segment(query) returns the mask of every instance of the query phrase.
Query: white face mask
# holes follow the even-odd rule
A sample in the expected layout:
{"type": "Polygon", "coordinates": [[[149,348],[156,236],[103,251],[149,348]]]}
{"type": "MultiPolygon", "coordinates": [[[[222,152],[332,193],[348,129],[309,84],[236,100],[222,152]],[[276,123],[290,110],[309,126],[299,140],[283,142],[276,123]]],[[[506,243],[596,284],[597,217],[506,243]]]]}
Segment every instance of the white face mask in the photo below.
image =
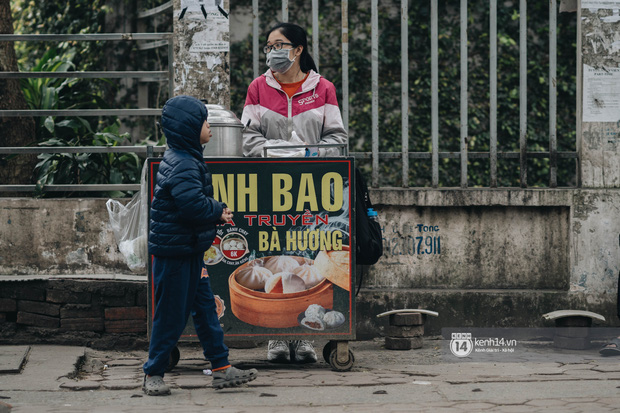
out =
{"type": "Polygon", "coordinates": [[[273,50],[273,49],[266,55],[266,63],[270,68],[273,72],[284,73],[288,71],[292,66],[296,58],[291,59],[289,57],[289,52],[293,49],[287,49],[273,50]]]}

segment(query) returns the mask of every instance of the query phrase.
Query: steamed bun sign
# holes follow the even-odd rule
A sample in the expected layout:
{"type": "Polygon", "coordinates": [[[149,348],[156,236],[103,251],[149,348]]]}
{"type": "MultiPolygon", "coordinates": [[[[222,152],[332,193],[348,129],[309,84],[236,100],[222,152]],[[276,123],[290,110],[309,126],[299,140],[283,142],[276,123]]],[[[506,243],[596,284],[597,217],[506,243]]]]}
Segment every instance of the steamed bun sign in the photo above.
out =
{"type": "Polygon", "coordinates": [[[353,159],[297,159],[293,160],[249,159],[221,159],[205,159],[211,172],[215,199],[225,203],[234,213],[233,222],[217,226],[215,243],[205,254],[206,268],[214,293],[218,295],[227,308],[220,320],[226,334],[270,337],[273,333],[293,338],[319,334],[325,337],[354,338],[354,321],[352,287],[352,266],[351,217],[353,159]]]}

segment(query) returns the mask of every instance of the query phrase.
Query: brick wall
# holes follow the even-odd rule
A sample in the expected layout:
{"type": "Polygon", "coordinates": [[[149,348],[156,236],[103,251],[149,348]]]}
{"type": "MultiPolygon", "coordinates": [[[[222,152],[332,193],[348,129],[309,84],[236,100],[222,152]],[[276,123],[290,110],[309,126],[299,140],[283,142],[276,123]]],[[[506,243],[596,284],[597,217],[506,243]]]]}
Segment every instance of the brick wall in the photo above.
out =
{"type": "Polygon", "coordinates": [[[0,343],[20,343],[46,342],[58,344],[72,344],[91,345],[95,347],[114,347],[122,343],[123,348],[141,346],[147,341],[147,282],[129,281],[59,280],[52,279],[36,281],[13,281],[0,283],[0,343]]]}

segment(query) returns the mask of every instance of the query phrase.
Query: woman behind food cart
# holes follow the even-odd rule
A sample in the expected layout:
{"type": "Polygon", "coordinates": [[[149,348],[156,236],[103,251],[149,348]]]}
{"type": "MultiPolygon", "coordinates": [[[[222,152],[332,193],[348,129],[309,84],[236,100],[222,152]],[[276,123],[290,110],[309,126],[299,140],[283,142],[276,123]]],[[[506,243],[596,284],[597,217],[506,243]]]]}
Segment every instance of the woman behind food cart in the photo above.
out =
{"type": "MultiPolygon", "coordinates": [[[[268,69],[264,74],[253,80],[249,86],[242,116],[242,123],[247,126],[243,135],[243,156],[262,157],[265,147],[297,145],[318,145],[318,156],[336,156],[340,153],[338,148],[320,148],[320,144],[347,144],[347,136],[338,105],[335,86],[317,72],[317,68],[308,51],[306,31],[298,25],[287,23],[281,23],[269,30],[267,44],[264,48],[268,69]]],[[[302,149],[268,150],[267,156],[304,156],[306,152],[302,149]]]]}
{"type": "MultiPolygon", "coordinates": [[[[272,28],[267,34],[267,43],[263,49],[266,55],[266,63],[269,68],[265,73],[253,80],[249,86],[241,121],[246,127],[243,134],[243,156],[259,157],[266,156],[284,157],[299,156],[337,156],[340,152],[338,147],[320,148],[325,144],[347,144],[347,136],[337,101],[336,90],[333,84],[318,73],[315,63],[308,51],[307,35],[304,29],[296,24],[280,23],[272,28]],[[308,149],[302,148],[285,148],[294,145],[309,145],[308,149]]],[[[293,361],[300,362],[316,362],[317,358],[312,342],[301,340],[288,342],[280,340],[270,340],[268,347],[268,360],[279,362],[293,361]]]]}

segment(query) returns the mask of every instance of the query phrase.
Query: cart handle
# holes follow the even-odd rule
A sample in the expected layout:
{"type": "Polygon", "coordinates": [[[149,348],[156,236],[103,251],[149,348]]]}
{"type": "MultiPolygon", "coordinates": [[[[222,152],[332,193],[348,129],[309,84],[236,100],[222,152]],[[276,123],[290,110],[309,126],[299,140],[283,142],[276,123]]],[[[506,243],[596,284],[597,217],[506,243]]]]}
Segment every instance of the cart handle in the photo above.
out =
{"type": "Polygon", "coordinates": [[[348,156],[348,143],[340,143],[338,144],[316,144],[294,145],[282,145],[267,147],[263,148],[263,154],[266,158],[268,150],[277,149],[285,149],[308,148],[318,147],[325,148],[341,148],[340,153],[344,156],[348,156]]]}

